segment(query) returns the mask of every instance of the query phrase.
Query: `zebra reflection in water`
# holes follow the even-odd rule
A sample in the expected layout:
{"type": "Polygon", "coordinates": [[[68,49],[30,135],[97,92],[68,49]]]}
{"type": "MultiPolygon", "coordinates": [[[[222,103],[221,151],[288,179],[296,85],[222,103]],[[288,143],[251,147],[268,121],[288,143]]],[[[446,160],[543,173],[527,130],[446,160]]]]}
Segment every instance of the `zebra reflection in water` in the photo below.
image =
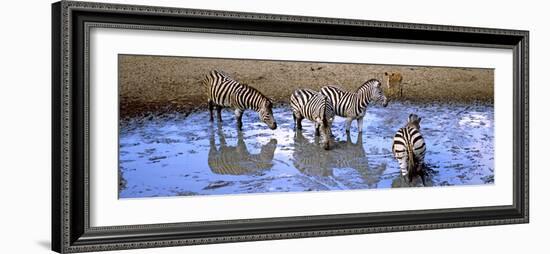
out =
{"type": "Polygon", "coordinates": [[[235,175],[242,175],[264,170],[268,170],[272,168],[274,155],[277,145],[277,139],[272,139],[266,144],[262,146],[259,154],[251,154],[248,149],[244,140],[243,133],[240,131],[237,132],[237,142],[236,146],[231,146],[227,144],[221,125],[218,124],[217,132],[219,139],[219,148],[216,146],[214,129],[211,131],[210,138],[210,148],[208,158],[208,164],[212,172],[216,174],[235,175]]]}
{"type": "Polygon", "coordinates": [[[346,134],[346,141],[334,141],[333,150],[327,151],[318,145],[319,137],[316,136],[314,142],[310,142],[303,134],[301,130],[297,130],[294,137],[295,148],[293,155],[293,166],[303,174],[316,177],[333,177],[333,170],[337,168],[350,168],[356,170],[361,176],[362,184],[368,186],[368,188],[376,188],[379,181],[386,168],[386,164],[369,167],[367,156],[363,146],[362,135],[359,135],[356,143],[352,142],[350,134],[346,134]]]}

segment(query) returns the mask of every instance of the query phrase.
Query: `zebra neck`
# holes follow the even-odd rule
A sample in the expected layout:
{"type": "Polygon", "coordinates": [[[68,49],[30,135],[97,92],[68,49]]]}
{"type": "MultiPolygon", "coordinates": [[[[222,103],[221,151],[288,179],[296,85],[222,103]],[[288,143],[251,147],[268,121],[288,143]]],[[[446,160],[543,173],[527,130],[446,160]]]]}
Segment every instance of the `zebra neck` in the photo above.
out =
{"type": "Polygon", "coordinates": [[[407,128],[409,132],[410,132],[417,130],[415,131],[420,132],[420,130],[415,126],[409,123],[404,126],[407,128]]]}
{"type": "Polygon", "coordinates": [[[249,87],[245,87],[244,89],[240,91],[237,95],[237,99],[239,102],[238,104],[244,109],[249,109],[253,110],[257,112],[262,108],[262,104],[264,103],[264,99],[262,95],[257,91],[249,87]]]}
{"type": "Polygon", "coordinates": [[[257,112],[259,112],[261,105],[263,101],[261,98],[257,98],[256,100],[255,96],[254,96],[250,98],[253,98],[252,103],[246,108],[253,110],[257,112]]]}
{"type": "Polygon", "coordinates": [[[356,93],[356,101],[358,105],[361,109],[364,109],[370,102],[370,94],[366,91],[360,91],[356,93]]]}

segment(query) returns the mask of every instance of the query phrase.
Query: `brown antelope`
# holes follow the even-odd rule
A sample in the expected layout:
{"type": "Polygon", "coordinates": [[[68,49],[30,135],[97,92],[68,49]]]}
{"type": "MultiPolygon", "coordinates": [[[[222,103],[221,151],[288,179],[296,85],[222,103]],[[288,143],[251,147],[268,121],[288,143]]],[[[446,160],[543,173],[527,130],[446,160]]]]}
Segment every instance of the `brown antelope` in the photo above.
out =
{"type": "Polygon", "coordinates": [[[399,93],[399,97],[403,97],[403,83],[402,85],[403,78],[402,74],[398,72],[385,72],[384,74],[384,78],[386,81],[386,86],[388,90],[390,95],[394,95],[398,93],[399,93]]]}

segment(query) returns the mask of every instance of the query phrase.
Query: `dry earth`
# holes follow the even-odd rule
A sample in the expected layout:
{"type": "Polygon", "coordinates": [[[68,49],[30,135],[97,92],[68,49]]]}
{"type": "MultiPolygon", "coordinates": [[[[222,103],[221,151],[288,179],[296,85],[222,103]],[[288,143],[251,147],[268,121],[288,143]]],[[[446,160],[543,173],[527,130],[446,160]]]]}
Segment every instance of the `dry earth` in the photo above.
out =
{"type": "Polygon", "coordinates": [[[160,112],[168,110],[189,111],[206,106],[205,90],[200,81],[212,69],[222,70],[241,82],[253,86],[278,103],[285,103],[295,88],[308,88],[319,90],[323,85],[336,84],[348,90],[354,90],[368,79],[374,78],[384,81],[384,72],[400,72],[403,76],[403,97],[389,96],[392,100],[405,100],[419,102],[493,102],[494,94],[494,71],[489,69],[441,67],[407,66],[360,64],[270,61],[156,56],[119,55],[120,114],[122,118],[150,112],[160,112]]]}

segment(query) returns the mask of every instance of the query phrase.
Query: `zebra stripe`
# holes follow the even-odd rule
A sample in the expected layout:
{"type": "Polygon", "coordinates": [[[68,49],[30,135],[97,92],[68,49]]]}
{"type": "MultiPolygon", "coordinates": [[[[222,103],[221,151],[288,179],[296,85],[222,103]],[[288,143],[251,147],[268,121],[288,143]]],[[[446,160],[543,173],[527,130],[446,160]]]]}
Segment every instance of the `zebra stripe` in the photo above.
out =
{"type": "Polygon", "coordinates": [[[397,160],[400,166],[400,170],[403,177],[408,176],[410,183],[415,175],[420,175],[424,183],[424,173],[423,167],[426,150],[426,145],[424,139],[421,134],[419,125],[421,118],[414,114],[410,114],[407,125],[404,127],[399,129],[395,135],[393,140],[392,149],[394,156],[397,160]]]}
{"type": "Polygon", "coordinates": [[[387,98],[384,96],[380,81],[375,79],[370,79],[363,84],[354,92],[349,92],[335,86],[325,86],[321,88],[321,93],[329,98],[334,109],[334,113],[339,116],[347,118],[346,125],[346,131],[349,132],[352,120],[357,120],[360,133],[362,130],[363,117],[365,116],[367,105],[372,102],[382,100],[383,106],[388,106],[387,98]]]}
{"type": "Polygon", "coordinates": [[[299,89],[294,91],[290,98],[290,102],[297,130],[298,129],[302,129],[301,122],[303,118],[305,118],[315,123],[315,133],[317,136],[322,135],[322,143],[325,149],[329,149],[329,141],[330,139],[332,122],[334,118],[334,110],[328,98],[320,93],[310,89],[299,89]],[[321,130],[321,133],[318,131],[321,130]]]}
{"type": "Polygon", "coordinates": [[[254,88],[245,84],[240,83],[221,71],[213,70],[207,75],[203,81],[203,84],[207,87],[208,105],[210,113],[210,121],[213,121],[213,109],[216,105],[218,113],[218,120],[221,121],[221,109],[224,107],[228,107],[235,110],[235,115],[237,120],[238,128],[241,129],[242,125],[242,114],[247,109],[253,110],[259,113],[260,120],[268,125],[272,129],[276,129],[276,123],[272,111],[272,102],[260,92],[254,88]]]}

